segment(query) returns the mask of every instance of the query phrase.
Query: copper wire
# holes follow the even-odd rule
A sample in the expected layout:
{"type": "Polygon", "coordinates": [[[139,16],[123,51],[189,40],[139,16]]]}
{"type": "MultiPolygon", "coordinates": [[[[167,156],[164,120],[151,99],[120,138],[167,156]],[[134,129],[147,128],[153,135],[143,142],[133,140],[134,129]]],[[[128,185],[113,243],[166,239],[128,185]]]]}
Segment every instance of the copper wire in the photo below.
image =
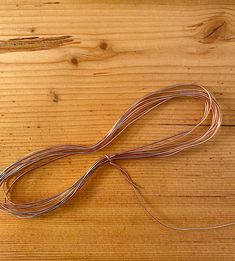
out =
{"type": "Polygon", "coordinates": [[[93,145],[88,146],[74,145],[60,145],[37,151],[29,154],[18,160],[4,169],[0,174],[0,185],[3,189],[4,194],[4,198],[0,205],[0,210],[22,218],[31,218],[45,214],[63,205],[81,189],[92,176],[97,169],[107,164],[111,164],[113,167],[117,168],[122,175],[133,190],[139,202],[144,209],[155,221],[168,228],[176,230],[203,230],[214,229],[234,225],[235,222],[207,227],[193,227],[183,228],[170,225],[160,220],[153,212],[147,204],[138,187],[129,175],[125,169],[120,166],[119,161],[124,160],[167,157],[206,142],[214,136],[220,127],[222,119],[221,110],[214,96],[202,86],[194,83],[185,83],[164,88],[145,95],[134,103],[119,119],[103,138],[93,145]],[[204,102],[204,113],[198,122],[193,126],[185,130],[161,140],[150,143],[140,147],[114,154],[106,155],[94,163],[83,176],[70,187],[55,195],[38,201],[22,203],[17,203],[12,200],[10,195],[15,184],[21,177],[28,173],[52,162],[71,155],[92,153],[100,150],[108,145],[115,139],[129,126],[149,112],[166,102],[179,97],[182,98],[193,98],[198,99],[204,102]],[[206,129],[200,132],[196,131],[207,119],[210,119],[210,125],[206,125],[206,129]]]}

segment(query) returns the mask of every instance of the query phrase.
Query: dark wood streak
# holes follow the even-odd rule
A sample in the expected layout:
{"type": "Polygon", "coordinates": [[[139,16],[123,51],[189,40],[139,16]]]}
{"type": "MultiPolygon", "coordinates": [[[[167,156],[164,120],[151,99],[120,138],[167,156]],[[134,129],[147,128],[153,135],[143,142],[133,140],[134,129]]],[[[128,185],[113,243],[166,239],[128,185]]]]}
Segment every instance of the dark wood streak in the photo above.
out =
{"type": "Polygon", "coordinates": [[[27,51],[33,51],[50,49],[55,48],[69,44],[70,44],[75,40],[70,36],[61,36],[57,37],[47,37],[43,38],[37,37],[33,37],[15,38],[3,41],[0,41],[0,53],[12,52],[27,51]]]}
{"type": "Polygon", "coordinates": [[[60,4],[60,2],[56,1],[52,2],[46,2],[42,3],[45,5],[52,4],[60,4]]]}

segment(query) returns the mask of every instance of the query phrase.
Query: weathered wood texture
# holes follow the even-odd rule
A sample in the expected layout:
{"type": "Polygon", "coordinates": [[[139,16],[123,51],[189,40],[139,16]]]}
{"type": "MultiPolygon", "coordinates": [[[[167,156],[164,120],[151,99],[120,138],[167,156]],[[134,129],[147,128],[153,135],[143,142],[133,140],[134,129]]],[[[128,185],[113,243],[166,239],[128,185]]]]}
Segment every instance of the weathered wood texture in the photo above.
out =
{"type": "MultiPolygon", "coordinates": [[[[235,135],[235,1],[201,1],[201,5],[193,1],[162,1],[158,4],[154,1],[109,1],[105,2],[91,1],[33,1],[0,1],[0,114],[1,152],[0,165],[5,166],[28,152],[53,145],[67,143],[88,144],[93,143],[102,137],[117,119],[136,99],[153,90],[176,83],[196,81],[206,85],[216,96],[223,109],[223,126],[214,139],[204,145],[169,158],[122,162],[136,182],[141,185],[146,197],[161,218],[175,225],[184,226],[203,226],[232,221],[235,217],[235,184],[234,171],[235,135]]],[[[134,195],[122,177],[110,166],[99,170],[83,191],[63,207],[44,217],[30,220],[18,219],[0,212],[0,260],[164,260],[168,261],[175,260],[235,260],[235,227],[205,232],[178,232],[170,231],[153,222],[138,204],[134,195]]],[[[100,155],[134,147],[181,130],[194,123],[201,113],[201,104],[195,101],[178,100],[165,105],[148,115],[126,131],[122,136],[106,149],[93,155],[67,158],[33,173],[22,179],[16,189],[17,200],[30,200],[48,196],[67,187],[83,174],[100,155]]]]}

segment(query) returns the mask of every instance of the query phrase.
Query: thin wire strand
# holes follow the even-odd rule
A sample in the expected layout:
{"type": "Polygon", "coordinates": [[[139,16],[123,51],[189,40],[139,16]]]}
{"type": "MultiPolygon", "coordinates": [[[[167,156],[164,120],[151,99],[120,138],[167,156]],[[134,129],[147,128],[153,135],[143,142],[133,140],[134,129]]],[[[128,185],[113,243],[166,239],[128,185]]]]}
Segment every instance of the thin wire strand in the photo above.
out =
{"type": "Polygon", "coordinates": [[[140,204],[148,215],[149,215],[157,222],[163,226],[170,229],[183,231],[188,230],[210,230],[235,225],[235,221],[230,223],[216,225],[208,227],[178,227],[162,222],[151,209],[148,205],[139,189],[140,188],[132,179],[126,170],[120,166],[119,161],[124,160],[167,157],[201,144],[212,138],[216,133],[221,125],[222,117],[221,110],[216,100],[212,94],[201,85],[194,83],[186,83],[171,86],[155,91],[144,96],[135,102],[119,119],[103,138],[95,144],[89,146],[77,145],[60,145],[30,153],[18,160],[1,171],[0,176],[0,186],[3,188],[4,198],[0,203],[0,210],[22,218],[30,218],[39,216],[47,213],[63,205],[81,189],[93,175],[97,169],[107,164],[109,164],[116,168],[133,190],[140,204]],[[12,189],[21,177],[32,171],[65,157],[72,155],[93,153],[98,151],[109,145],[115,139],[129,126],[157,107],[175,98],[191,98],[198,99],[204,102],[204,110],[203,114],[197,123],[185,130],[160,140],[145,145],[140,147],[114,154],[104,156],[94,163],[86,173],[70,187],[59,193],[48,198],[26,203],[16,203],[11,199],[12,189]],[[197,131],[207,119],[210,119],[210,125],[206,126],[205,130],[199,132],[197,131]]]}

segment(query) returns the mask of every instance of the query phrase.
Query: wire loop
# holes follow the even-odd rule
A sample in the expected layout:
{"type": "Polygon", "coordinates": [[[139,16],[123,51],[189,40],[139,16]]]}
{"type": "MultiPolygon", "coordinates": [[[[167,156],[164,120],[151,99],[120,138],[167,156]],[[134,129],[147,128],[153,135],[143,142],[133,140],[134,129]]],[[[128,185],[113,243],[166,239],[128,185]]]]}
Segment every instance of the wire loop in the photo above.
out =
{"type": "Polygon", "coordinates": [[[119,119],[104,137],[99,141],[93,145],[89,146],[73,145],[58,145],[31,153],[18,160],[1,171],[0,176],[0,185],[3,189],[4,194],[4,198],[0,205],[0,210],[22,218],[29,218],[39,216],[47,213],[63,205],[81,189],[92,176],[96,170],[106,164],[110,164],[117,169],[131,187],[136,195],[139,202],[144,209],[155,221],[168,228],[176,230],[205,230],[219,228],[235,224],[235,222],[207,227],[196,227],[182,228],[166,224],[159,219],[148,206],[136,183],[132,179],[128,173],[119,163],[122,160],[168,157],[186,149],[202,144],[212,138],[218,130],[221,124],[222,119],[221,110],[214,96],[201,85],[193,83],[186,83],[171,86],[155,91],[144,96],[135,102],[119,119]],[[10,196],[13,187],[20,178],[30,172],[57,160],[72,155],[93,153],[102,149],[111,143],[115,139],[129,126],[149,112],[166,102],[179,97],[188,98],[194,98],[204,101],[204,113],[198,122],[194,125],[185,130],[163,139],[145,145],[137,148],[110,155],[106,155],[94,163],[83,176],[70,187],[59,193],[48,198],[32,202],[20,203],[15,203],[10,196]],[[210,118],[210,126],[205,125],[206,129],[198,133],[197,129],[203,125],[210,118]]]}

